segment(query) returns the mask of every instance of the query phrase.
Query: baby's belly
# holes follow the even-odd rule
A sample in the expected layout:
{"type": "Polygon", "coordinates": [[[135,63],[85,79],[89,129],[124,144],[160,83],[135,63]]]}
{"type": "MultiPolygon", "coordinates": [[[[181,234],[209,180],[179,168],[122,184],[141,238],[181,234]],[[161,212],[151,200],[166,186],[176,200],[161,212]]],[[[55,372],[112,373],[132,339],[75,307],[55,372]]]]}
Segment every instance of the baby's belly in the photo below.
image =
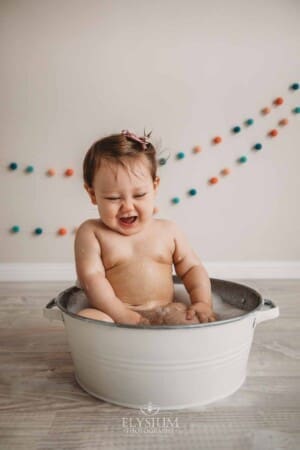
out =
{"type": "Polygon", "coordinates": [[[172,276],[172,266],[168,264],[146,261],[138,261],[134,264],[122,264],[111,269],[106,272],[106,276],[112,286],[117,297],[125,303],[130,308],[136,310],[144,310],[151,309],[157,306],[164,305],[172,301],[174,294],[174,288],[172,276]]]}

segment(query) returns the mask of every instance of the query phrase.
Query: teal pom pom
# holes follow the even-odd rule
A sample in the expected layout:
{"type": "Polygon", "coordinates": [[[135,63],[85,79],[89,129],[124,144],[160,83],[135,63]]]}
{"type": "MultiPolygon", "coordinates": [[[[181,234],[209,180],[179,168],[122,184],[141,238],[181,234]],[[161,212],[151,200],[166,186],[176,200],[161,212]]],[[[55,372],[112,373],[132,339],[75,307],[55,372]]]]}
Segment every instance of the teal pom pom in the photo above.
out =
{"type": "Polygon", "coordinates": [[[10,162],[9,169],[12,170],[16,170],[18,168],[18,164],[14,162],[12,162],[11,164],[10,162]]]}
{"type": "Polygon", "coordinates": [[[238,126],[236,126],[231,130],[235,133],[239,133],[241,130],[242,129],[238,126]]]}
{"type": "Polygon", "coordinates": [[[299,83],[294,83],[291,85],[291,89],[294,90],[298,90],[300,86],[299,83]]]}
{"type": "Polygon", "coordinates": [[[298,106],[299,107],[295,107],[293,111],[293,112],[297,114],[300,113],[300,107],[298,106]]]}
{"type": "Polygon", "coordinates": [[[254,121],[252,118],[250,118],[246,120],[245,124],[248,126],[253,125],[254,121]]]}
{"type": "Polygon", "coordinates": [[[34,167],[30,165],[31,166],[27,166],[25,170],[26,173],[30,173],[34,172],[34,167]]]}
{"type": "Polygon", "coordinates": [[[181,200],[177,197],[176,197],[172,199],[172,203],[174,204],[178,204],[180,201],[181,200]]]}
{"type": "Polygon", "coordinates": [[[197,190],[195,189],[190,189],[188,193],[189,193],[190,196],[193,196],[197,194],[197,190]]]}
{"type": "Polygon", "coordinates": [[[262,144],[261,143],[257,143],[254,145],[254,149],[257,150],[261,150],[262,148],[262,144]]]}
{"type": "Polygon", "coordinates": [[[41,235],[43,233],[43,229],[41,228],[36,228],[34,232],[36,235],[41,235]]]}
{"type": "Polygon", "coordinates": [[[243,155],[245,156],[241,156],[238,160],[238,162],[242,163],[246,163],[248,160],[247,156],[243,155]]]}
{"type": "Polygon", "coordinates": [[[12,233],[18,233],[20,231],[20,227],[16,225],[12,227],[11,230],[12,233]]]}
{"type": "Polygon", "coordinates": [[[179,159],[183,159],[185,157],[185,153],[183,152],[179,152],[178,154],[177,152],[176,158],[179,159]]]}
{"type": "Polygon", "coordinates": [[[167,161],[165,158],[160,158],[159,161],[160,166],[161,165],[165,165],[167,161]]]}

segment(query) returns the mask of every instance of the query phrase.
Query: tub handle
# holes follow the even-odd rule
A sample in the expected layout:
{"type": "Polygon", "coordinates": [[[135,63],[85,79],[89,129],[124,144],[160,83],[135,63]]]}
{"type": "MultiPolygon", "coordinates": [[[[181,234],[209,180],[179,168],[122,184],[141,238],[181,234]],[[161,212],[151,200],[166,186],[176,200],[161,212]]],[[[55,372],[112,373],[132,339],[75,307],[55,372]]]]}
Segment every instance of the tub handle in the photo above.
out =
{"type": "Polygon", "coordinates": [[[43,316],[46,318],[50,321],[57,320],[63,321],[63,319],[62,312],[58,309],[50,309],[52,308],[56,305],[55,300],[56,299],[52,299],[46,306],[43,310],[43,316]]]}
{"type": "Polygon", "coordinates": [[[279,316],[279,307],[274,304],[272,300],[268,299],[263,299],[263,303],[260,310],[257,311],[256,316],[256,324],[258,324],[262,322],[276,318],[279,316]]]}

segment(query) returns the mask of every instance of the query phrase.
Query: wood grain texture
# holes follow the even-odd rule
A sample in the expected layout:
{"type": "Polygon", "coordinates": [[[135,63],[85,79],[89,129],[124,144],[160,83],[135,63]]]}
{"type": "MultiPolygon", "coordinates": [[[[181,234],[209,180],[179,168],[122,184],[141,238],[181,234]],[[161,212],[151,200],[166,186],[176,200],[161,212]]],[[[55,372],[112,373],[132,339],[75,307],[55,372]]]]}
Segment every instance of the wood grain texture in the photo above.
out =
{"type": "Polygon", "coordinates": [[[168,429],[160,426],[155,428],[136,427],[128,433],[125,425],[130,419],[134,422],[142,417],[141,411],[111,405],[87,395],[76,383],[66,335],[63,324],[59,322],[49,323],[43,316],[42,310],[51,298],[67,287],[70,283],[0,283],[0,450],[97,449],[101,448],[112,449],[208,449],[269,450],[282,449],[295,450],[300,448],[300,349],[299,300],[300,280],[238,280],[260,291],[265,298],[271,298],[280,308],[280,318],[260,324],[256,329],[249,359],[247,380],[239,391],[224,400],[202,407],[176,411],[160,411],[156,417],[170,419],[175,425],[168,429]]]}

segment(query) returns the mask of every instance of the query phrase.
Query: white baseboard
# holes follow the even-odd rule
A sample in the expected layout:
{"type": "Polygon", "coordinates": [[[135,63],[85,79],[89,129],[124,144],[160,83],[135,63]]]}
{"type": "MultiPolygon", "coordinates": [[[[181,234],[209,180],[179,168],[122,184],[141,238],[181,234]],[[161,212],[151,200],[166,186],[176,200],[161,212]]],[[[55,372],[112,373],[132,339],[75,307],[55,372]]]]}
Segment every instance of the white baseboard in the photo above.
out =
{"type": "MultiPolygon", "coordinates": [[[[300,261],[268,261],[228,262],[225,261],[221,262],[203,262],[211,278],[228,279],[300,279],[300,261]]],[[[70,281],[74,282],[76,279],[75,266],[71,263],[0,263],[0,281],[13,281],[17,282],[26,281],[70,281]]]]}
{"type": "Polygon", "coordinates": [[[0,263],[0,281],[17,281],[15,282],[24,281],[76,281],[75,265],[71,263],[0,263]]]}
{"type": "Polygon", "coordinates": [[[229,279],[300,279],[300,261],[249,261],[245,262],[241,261],[235,262],[207,262],[205,265],[210,277],[214,278],[229,279]]]}

